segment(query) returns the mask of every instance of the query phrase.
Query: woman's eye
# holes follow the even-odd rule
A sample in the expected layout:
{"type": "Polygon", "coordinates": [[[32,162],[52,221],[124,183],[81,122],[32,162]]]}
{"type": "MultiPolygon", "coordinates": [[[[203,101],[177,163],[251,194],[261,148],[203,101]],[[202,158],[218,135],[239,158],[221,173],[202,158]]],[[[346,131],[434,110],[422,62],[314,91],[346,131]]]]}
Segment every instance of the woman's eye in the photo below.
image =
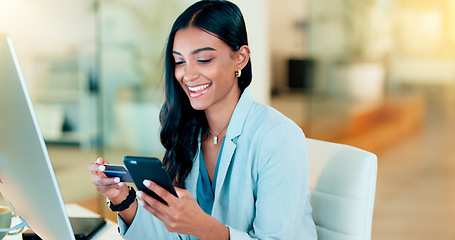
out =
{"type": "Polygon", "coordinates": [[[175,65],[182,65],[186,62],[184,61],[177,61],[176,60],[175,65]]]}
{"type": "Polygon", "coordinates": [[[213,59],[198,59],[198,62],[201,63],[207,63],[211,61],[213,59]]]}

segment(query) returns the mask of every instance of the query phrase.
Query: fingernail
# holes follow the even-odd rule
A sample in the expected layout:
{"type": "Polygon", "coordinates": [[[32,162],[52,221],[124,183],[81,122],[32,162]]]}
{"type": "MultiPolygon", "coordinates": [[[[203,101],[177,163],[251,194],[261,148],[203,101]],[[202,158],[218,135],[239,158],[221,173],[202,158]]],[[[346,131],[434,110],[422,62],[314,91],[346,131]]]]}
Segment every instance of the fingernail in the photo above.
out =
{"type": "Polygon", "coordinates": [[[118,185],[119,186],[123,186],[124,183],[123,182],[119,182],[118,185]]]}
{"type": "Polygon", "coordinates": [[[143,195],[143,192],[141,191],[137,191],[136,194],[136,196],[140,197],[141,199],[143,195]]]}
{"type": "Polygon", "coordinates": [[[100,164],[101,163],[101,159],[103,158],[100,157],[98,158],[97,158],[96,162],[100,164]]]}
{"type": "Polygon", "coordinates": [[[120,183],[120,178],[116,177],[114,179],[115,184],[116,183],[120,183]]]}
{"type": "Polygon", "coordinates": [[[144,180],[143,183],[145,186],[150,187],[151,183],[151,181],[149,180],[144,180]]]}
{"type": "Polygon", "coordinates": [[[106,170],[105,169],[105,167],[106,166],[103,165],[99,166],[99,170],[102,171],[106,170]]]}

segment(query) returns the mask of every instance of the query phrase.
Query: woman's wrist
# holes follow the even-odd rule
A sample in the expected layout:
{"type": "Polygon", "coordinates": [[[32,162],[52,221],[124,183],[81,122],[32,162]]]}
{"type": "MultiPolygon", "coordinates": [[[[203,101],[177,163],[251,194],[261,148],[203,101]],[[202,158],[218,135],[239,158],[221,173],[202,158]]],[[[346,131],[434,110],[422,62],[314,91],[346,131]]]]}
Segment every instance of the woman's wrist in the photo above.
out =
{"type": "Polygon", "coordinates": [[[203,228],[203,234],[198,238],[202,240],[208,239],[206,240],[213,239],[228,240],[230,239],[229,228],[214,218],[210,216],[210,223],[203,228]]]}
{"type": "Polygon", "coordinates": [[[120,191],[119,195],[113,198],[109,198],[110,202],[115,205],[117,205],[121,203],[125,200],[126,200],[129,194],[129,188],[127,187],[120,189],[120,191]]]}
{"type": "Polygon", "coordinates": [[[113,202],[109,199],[108,198],[107,203],[110,209],[115,212],[120,212],[128,209],[136,200],[136,193],[134,189],[134,188],[131,187],[125,200],[117,204],[118,201],[114,202],[113,202]]]}

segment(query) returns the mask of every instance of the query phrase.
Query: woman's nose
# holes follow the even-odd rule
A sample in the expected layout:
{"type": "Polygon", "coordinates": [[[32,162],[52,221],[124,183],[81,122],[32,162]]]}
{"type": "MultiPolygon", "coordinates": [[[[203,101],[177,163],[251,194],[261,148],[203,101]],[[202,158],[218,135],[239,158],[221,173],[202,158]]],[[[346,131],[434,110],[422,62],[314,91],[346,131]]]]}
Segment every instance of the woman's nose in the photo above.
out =
{"type": "Polygon", "coordinates": [[[200,75],[195,67],[191,64],[188,64],[185,66],[183,80],[186,82],[190,82],[198,78],[200,75]]]}

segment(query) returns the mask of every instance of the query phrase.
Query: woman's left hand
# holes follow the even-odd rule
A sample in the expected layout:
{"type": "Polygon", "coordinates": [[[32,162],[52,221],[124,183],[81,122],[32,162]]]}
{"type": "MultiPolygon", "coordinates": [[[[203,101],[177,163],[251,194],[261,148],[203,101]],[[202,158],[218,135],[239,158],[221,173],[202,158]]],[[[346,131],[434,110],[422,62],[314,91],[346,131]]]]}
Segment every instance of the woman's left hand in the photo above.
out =
{"type": "Polygon", "coordinates": [[[143,207],[163,222],[168,231],[197,237],[200,239],[214,239],[213,236],[219,236],[215,239],[229,239],[229,232],[228,228],[204,212],[200,207],[196,201],[187,190],[175,187],[178,197],[178,198],[173,195],[163,188],[152,181],[145,180],[144,185],[154,192],[164,200],[167,202],[167,205],[146,194],[143,192],[138,192],[138,196],[144,200],[139,202],[143,207]]]}

